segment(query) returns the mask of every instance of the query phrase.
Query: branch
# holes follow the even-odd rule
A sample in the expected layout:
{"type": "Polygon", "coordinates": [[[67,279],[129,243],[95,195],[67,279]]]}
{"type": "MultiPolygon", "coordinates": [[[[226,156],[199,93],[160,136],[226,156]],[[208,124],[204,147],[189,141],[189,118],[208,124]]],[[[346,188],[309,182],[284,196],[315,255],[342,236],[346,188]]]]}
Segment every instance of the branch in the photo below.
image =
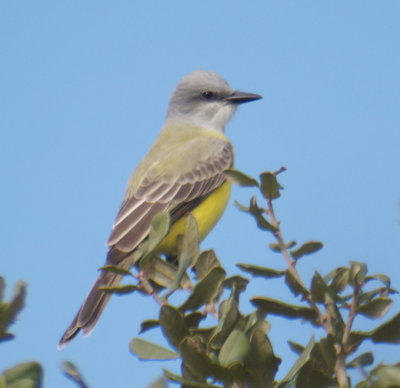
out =
{"type": "Polygon", "coordinates": [[[167,301],[166,300],[162,300],[154,290],[148,280],[147,277],[146,273],[142,272],[141,270],[137,276],[140,283],[142,287],[145,292],[153,297],[157,303],[161,306],[167,303],[167,301]]]}

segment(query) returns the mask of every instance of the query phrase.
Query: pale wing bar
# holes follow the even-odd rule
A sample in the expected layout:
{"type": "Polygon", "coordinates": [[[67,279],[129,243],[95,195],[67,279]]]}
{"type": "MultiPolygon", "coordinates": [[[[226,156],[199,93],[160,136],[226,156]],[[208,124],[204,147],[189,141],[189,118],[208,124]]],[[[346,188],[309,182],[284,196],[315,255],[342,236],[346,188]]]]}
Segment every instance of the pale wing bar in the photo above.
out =
{"type": "Polygon", "coordinates": [[[221,150],[216,156],[212,156],[205,160],[196,168],[183,174],[173,182],[165,182],[159,181],[152,184],[146,177],[143,179],[144,185],[139,186],[134,196],[124,203],[120,211],[114,224],[113,229],[108,241],[108,245],[113,246],[119,250],[129,252],[135,249],[138,245],[147,235],[154,215],[160,212],[173,209],[191,201],[197,198],[205,196],[221,185],[225,179],[223,170],[232,166],[233,162],[233,151],[230,143],[224,142],[221,150]],[[142,194],[137,197],[137,193],[142,194]]]}

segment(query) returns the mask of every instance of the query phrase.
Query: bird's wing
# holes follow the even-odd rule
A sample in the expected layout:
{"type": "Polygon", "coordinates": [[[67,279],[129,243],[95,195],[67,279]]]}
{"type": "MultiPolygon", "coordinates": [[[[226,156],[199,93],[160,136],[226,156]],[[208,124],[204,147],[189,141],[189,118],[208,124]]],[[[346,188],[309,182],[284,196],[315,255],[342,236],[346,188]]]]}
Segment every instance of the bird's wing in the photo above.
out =
{"type": "Polygon", "coordinates": [[[144,238],[148,235],[153,217],[158,213],[164,211],[172,211],[180,206],[185,205],[207,195],[220,186],[226,180],[223,171],[233,165],[233,150],[229,141],[218,138],[207,141],[207,146],[203,145],[204,141],[195,140],[187,143],[184,147],[180,147],[181,154],[179,160],[188,162],[182,167],[182,161],[178,169],[170,161],[171,157],[177,157],[170,153],[162,160],[158,160],[147,169],[136,188],[124,201],[119,211],[113,226],[112,231],[107,243],[112,248],[117,248],[118,251],[129,252],[133,251],[144,238]],[[172,166],[174,171],[170,171],[167,166],[172,166]]]}

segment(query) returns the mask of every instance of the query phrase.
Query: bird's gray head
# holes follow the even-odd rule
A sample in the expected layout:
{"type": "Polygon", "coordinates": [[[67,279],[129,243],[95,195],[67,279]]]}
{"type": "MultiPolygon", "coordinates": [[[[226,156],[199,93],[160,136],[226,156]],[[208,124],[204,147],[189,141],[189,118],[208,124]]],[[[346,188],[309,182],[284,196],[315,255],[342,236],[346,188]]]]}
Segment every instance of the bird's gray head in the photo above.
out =
{"type": "Polygon", "coordinates": [[[166,119],[168,123],[174,122],[183,123],[188,123],[210,129],[214,129],[223,132],[227,123],[234,113],[238,104],[255,100],[260,99],[259,95],[241,92],[233,90],[225,80],[217,74],[211,71],[197,70],[184,77],[177,85],[171,97],[166,119]]]}

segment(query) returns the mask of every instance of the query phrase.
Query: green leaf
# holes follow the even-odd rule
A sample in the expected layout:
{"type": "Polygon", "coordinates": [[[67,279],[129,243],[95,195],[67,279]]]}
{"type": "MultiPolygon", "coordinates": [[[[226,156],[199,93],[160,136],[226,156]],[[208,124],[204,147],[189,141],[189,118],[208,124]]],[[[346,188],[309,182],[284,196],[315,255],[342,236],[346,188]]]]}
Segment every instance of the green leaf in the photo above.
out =
{"type": "Polygon", "coordinates": [[[181,340],[185,337],[189,335],[189,333],[184,320],[183,314],[179,310],[172,306],[168,305],[163,305],[160,310],[160,315],[159,320],[162,331],[164,335],[168,341],[173,347],[177,349],[181,340]]]}
{"type": "Polygon", "coordinates": [[[236,362],[243,363],[245,358],[248,354],[250,349],[249,341],[242,331],[234,329],[230,334],[225,342],[221,348],[218,358],[221,365],[225,367],[229,367],[236,362]]]}
{"type": "Polygon", "coordinates": [[[366,303],[357,308],[357,313],[361,314],[370,318],[379,318],[384,316],[388,311],[393,304],[393,300],[389,298],[376,298],[366,303]]]}
{"type": "Polygon", "coordinates": [[[42,368],[40,364],[36,362],[25,362],[13,367],[8,369],[3,372],[3,377],[5,381],[7,387],[12,387],[37,388],[41,387],[43,378],[43,372],[42,368]]]}
{"type": "Polygon", "coordinates": [[[357,368],[364,367],[370,365],[372,365],[374,360],[373,354],[370,352],[366,352],[356,357],[345,366],[348,368],[357,368]]]}
{"type": "Polygon", "coordinates": [[[269,332],[271,327],[271,326],[269,322],[261,317],[258,311],[256,310],[250,314],[245,317],[244,318],[246,322],[245,330],[244,331],[245,333],[250,335],[251,339],[256,330],[262,332],[266,337],[269,332]]]}
{"type": "Polygon", "coordinates": [[[323,245],[321,242],[315,241],[310,241],[305,243],[297,249],[290,251],[290,253],[294,260],[297,260],[306,255],[312,254],[316,252],[321,249],[322,249],[323,245]]]}
{"type": "MultiPolygon", "coordinates": [[[[20,280],[15,286],[14,293],[9,303],[5,303],[0,301],[0,342],[12,339],[14,336],[7,332],[8,327],[13,323],[14,323],[19,312],[24,306],[24,302],[26,295],[26,284],[20,280]]],[[[1,294],[3,294],[4,284],[4,279],[0,277],[1,281],[1,294]]]]}
{"type": "MultiPolygon", "coordinates": [[[[281,253],[283,251],[278,243],[270,243],[269,246],[271,250],[277,253],[281,253]]],[[[288,243],[284,244],[285,249],[290,249],[297,245],[296,241],[291,241],[288,243]]]]}
{"type": "Polygon", "coordinates": [[[185,366],[190,371],[192,376],[196,376],[198,380],[213,376],[219,380],[224,381],[233,381],[229,371],[217,364],[213,362],[209,356],[205,354],[205,349],[202,348],[202,344],[194,338],[185,337],[179,345],[179,350],[185,366]]]}
{"type": "Polygon", "coordinates": [[[202,312],[198,311],[194,311],[194,312],[189,313],[184,316],[184,320],[185,324],[188,329],[194,329],[199,327],[200,321],[201,321],[207,317],[207,315],[202,312]]]}
{"type": "Polygon", "coordinates": [[[184,378],[181,376],[173,373],[165,369],[163,369],[164,374],[170,381],[177,382],[181,384],[185,387],[196,388],[222,388],[222,386],[218,385],[213,385],[205,383],[198,382],[184,378]]]}
{"type": "Polygon", "coordinates": [[[104,266],[99,268],[99,270],[106,271],[120,275],[129,276],[135,277],[134,276],[130,271],[119,267],[115,265],[106,265],[104,266]]]}
{"type": "Polygon", "coordinates": [[[287,374],[279,383],[277,387],[278,388],[283,388],[286,384],[291,382],[299,372],[304,365],[308,362],[310,358],[311,352],[314,346],[314,337],[312,337],[306,347],[287,374]]]}
{"type": "Polygon", "coordinates": [[[277,180],[276,175],[270,172],[263,172],[260,176],[261,185],[260,186],[261,191],[265,199],[275,199],[279,197],[280,195],[280,190],[281,186],[279,184],[277,180]]]}
{"type": "Polygon", "coordinates": [[[140,360],[173,360],[178,358],[179,354],[169,349],[165,348],[161,346],[137,337],[132,339],[129,345],[130,351],[137,356],[140,360]]]}
{"type": "Polygon", "coordinates": [[[370,372],[370,378],[373,382],[370,388],[395,388],[399,387],[400,377],[400,364],[399,363],[392,365],[379,365],[370,372]]]}
{"type": "Polygon", "coordinates": [[[239,210],[245,212],[247,212],[248,213],[250,209],[246,206],[240,203],[236,200],[235,199],[234,204],[238,209],[239,210]]]}
{"type": "Polygon", "coordinates": [[[216,255],[214,251],[215,250],[207,250],[202,252],[201,252],[194,266],[195,271],[198,279],[200,280],[204,278],[211,270],[212,269],[216,267],[221,267],[221,264],[216,255]]]}
{"type": "Polygon", "coordinates": [[[332,335],[328,335],[326,338],[322,338],[319,342],[315,343],[315,345],[312,351],[313,369],[320,372],[325,375],[330,376],[334,373],[336,362],[336,357],[335,340],[332,335]]]}
{"type": "Polygon", "coordinates": [[[364,380],[360,382],[355,385],[355,388],[367,388],[369,387],[368,380],[364,380]]]}
{"type": "Polygon", "coordinates": [[[250,333],[252,331],[250,330],[260,329],[259,325],[260,321],[265,322],[266,327],[262,326],[262,327],[265,331],[265,334],[267,334],[269,330],[270,326],[268,322],[261,317],[260,317],[259,311],[255,310],[249,314],[245,316],[240,315],[239,320],[237,327],[241,329],[246,333],[250,333]]]}
{"type": "Polygon", "coordinates": [[[317,321],[318,317],[317,313],[311,308],[287,304],[280,301],[262,297],[251,298],[250,302],[257,308],[268,314],[279,315],[291,319],[304,319],[313,322],[317,321]]]}
{"type": "Polygon", "coordinates": [[[215,329],[211,338],[208,344],[216,347],[220,347],[231,329],[237,320],[239,312],[238,310],[238,306],[233,293],[228,300],[221,301],[219,308],[219,322],[215,329]]]}
{"type": "Polygon", "coordinates": [[[250,207],[248,208],[235,202],[235,204],[239,209],[240,210],[248,213],[251,214],[254,218],[257,224],[258,228],[275,233],[278,229],[271,224],[270,224],[263,215],[264,211],[264,209],[258,207],[255,196],[253,196],[250,201],[250,207]]]}
{"type": "Polygon", "coordinates": [[[296,388],[322,387],[327,388],[339,388],[336,379],[329,376],[320,369],[314,369],[314,360],[309,360],[300,370],[296,378],[295,385],[296,383],[296,388]]]}
{"type": "Polygon", "coordinates": [[[224,174],[234,183],[240,185],[238,186],[247,187],[256,187],[260,186],[256,179],[253,178],[237,170],[233,169],[226,169],[225,171],[224,169],[224,174]]]}
{"type": "Polygon", "coordinates": [[[151,253],[169,232],[170,222],[171,222],[169,213],[162,212],[155,215],[152,220],[151,227],[148,239],[147,251],[146,254],[151,253]]]}
{"type": "Polygon", "coordinates": [[[103,286],[105,287],[100,287],[98,288],[108,294],[114,294],[121,295],[133,293],[133,292],[142,290],[141,289],[141,287],[137,285],[134,285],[130,284],[132,285],[113,286],[109,287],[103,286]]]}
{"type": "Polygon", "coordinates": [[[370,336],[375,343],[390,343],[395,344],[400,343],[400,312],[393,317],[389,320],[384,323],[374,330],[369,333],[370,336]]]}
{"type": "Polygon", "coordinates": [[[357,285],[357,286],[363,283],[364,283],[367,271],[367,265],[364,263],[352,261],[350,261],[351,266],[350,271],[349,278],[350,282],[353,286],[357,285]]]}
{"type": "Polygon", "coordinates": [[[189,215],[185,217],[185,233],[182,237],[179,246],[179,252],[178,256],[179,266],[180,269],[185,270],[192,265],[194,260],[199,254],[199,244],[198,227],[196,219],[193,215],[189,213],[189,215]]]}
{"type": "Polygon", "coordinates": [[[377,297],[378,296],[383,297],[387,297],[387,295],[395,294],[399,293],[396,290],[392,289],[388,289],[385,287],[378,287],[380,288],[370,290],[366,292],[362,292],[358,297],[358,302],[360,305],[370,301],[377,297]]]}
{"type": "Polygon", "coordinates": [[[269,231],[273,233],[277,232],[277,228],[270,224],[263,215],[264,211],[264,209],[258,207],[255,196],[252,196],[250,201],[250,205],[249,210],[251,215],[252,214],[256,221],[258,227],[263,230],[269,231]]]}
{"type": "Polygon", "coordinates": [[[191,337],[193,337],[200,338],[202,343],[205,344],[206,344],[210,341],[215,330],[216,326],[212,326],[210,327],[202,328],[198,328],[190,329],[190,333],[191,337]]]}
{"type": "Polygon", "coordinates": [[[355,331],[351,332],[348,340],[346,345],[348,349],[348,352],[354,352],[358,347],[364,340],[369,339],[376,343],[383,343],[396,344],[400,343],[400,312],[393,317],[379,326],[375,329],[369,332],[355,331]]]}
{"type": "Polygon", "coordinates": [[[222,284],[223,287],[228,289],[235,290],[235,294],[241,293],[241,292],[245,291],[247,286],[249,282],[249,280],[245,278],[238,275],[235,275],[225,279],[224,280],[222,284]]]}
{"type": "Polygon", "coordinates": [[[264,267],[257,266],[249,264],[243,263],[239,263],[235,265],[245,272],[250,273],[252,276],[257,277],[263,277],[267,279],[272,278],[280,277],[285,275],[285,271],[281,271],[264,267]]]}
{"type": "Polygon", "coordinates": [[[223,280],[227,273],[220,267],[215,267],[199,282],[195,286],[192,292],[189,297],[179,308],[179,310],[184,311],[191,311],[195,310],[204,305],[209,303],[216,297],[220,290],[221,286],[223,280]]]}
{"type": "Polygon", "coordinates": [[[246,375],[246,386],[253,387],[272,387],[274,382],[276,373],[281,360],[274,355],[271,343],[265,333],[265,330],[261,330],[258,328],[252,331],[250,342],[250,350],[246,360],[245,366],[247,374],[246,375]]]}
{"type": "Polygon", "coordinates": [[[314,302],[320,303],[324,303],[325,302],[325,298],[327,286],[318,272],[315,272],[311,282],[311,296],[314,302]]]}
{"type": "Polygon", "coordinates": [[[316,271],[311,283],[311,294],[314,301],[320,303],[330,303],[326,300],[328,295],[333,301],[341,303],[341,304],[346,307],[345,300],[335,293],[331,286],[326,283],[324,278],[316,271]]]}
{"type": "MultiPolygon", "coordinates": [[[[147,267],[145,271],[146,271],[148,278],[155,282],[157,284],[163,287],[170,288],[173,284],[176,278],[177,274],[177,267],[172,264],[162,259],[158,256],[152,258],[151,265],[147,267]]],[[[180,283],[181,287],[189,289],[192,285],[189,276],[185,273],[180,283]]]]}
{"type": "Polygon", "coordinates": [[[377,275],[367,276],[365,278],[365,282],[372,280],[378,280],[382,282],[385,286],[385,287],[389,289],[390,287],[391,281],[389,277],[387,275],[383,274],[375,274],[377,275]]]}
{"type": "Polygon", "coordinates": [[[162,376],[152,383],[151,384],[148,388],[167,388],[167,381],[166,377],[162,376]]]}
{"type": "Polygon", "coordinates": [[[331,284],[330,285],[334,292],[342,292],[348,285],[349,281],[350,269],[346,267],[338,267],[334,272],[331,284]]]}
{"type": "Polygon", "coordinates": [[[304,351],[305,347],[299,344],[292,341],[288,340],[288,344],[291,350],[298,355],[302,353],[304,351]]]}
{"type": "Polygon", "coordinates": [[[144,320],[146,321],[142,321],[140,327],[139,334],[141,334],[149,330],[160,326],[160,324],[158,320],[144,320]]]}
{"type": "Polygon", "coordinates": [[[61,365],[63,372],[67,377],[73,381],[81,388],[88,388],[88,386],[81,374],[73,363],[69,361],[64,361],[61,365]]]}
{"type": "Polygon", "coordinates": [[[178,235],[178,269],[175,278],[169,287],[169,288],[165,295],[166,299],[178,288],[183,278],[186,274],[186,270],[190,267],[192,267],[195,261],[199,254],[199,248],[198,229],[197,222],[195,218],[192,214],[188,214],[185,218],[185,233],[182,235],[178,235]]]}
{"type": "Polygon", "coordinates": [[[368,332],[356,331],[352,331],[349,336],[349,338],[346,345],[348,355],[349,354],[355,352],[362,342],[366,340],[366,339],[370,339],[370,336],[368,332]]]}
{"type": "Polygon", "coordinates": [[[310,293],[303,285],[293,274],[290,270],[290,269],[285,271],[285,282],[291,291],[295,296],[301,295],[304,296],[308,296],[310,293]]]}

